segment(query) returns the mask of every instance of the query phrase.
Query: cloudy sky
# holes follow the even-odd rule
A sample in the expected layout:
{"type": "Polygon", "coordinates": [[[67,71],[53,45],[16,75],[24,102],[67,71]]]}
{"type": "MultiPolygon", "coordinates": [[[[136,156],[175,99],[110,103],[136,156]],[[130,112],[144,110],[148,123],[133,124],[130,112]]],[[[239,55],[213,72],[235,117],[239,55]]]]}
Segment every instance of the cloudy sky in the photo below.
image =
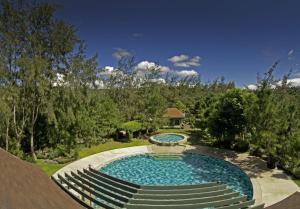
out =
{"type": "Polygon", "coordinates": [[[100,67],[117,66],[117,60],[124,56],[134,55],[141,65],[149,65],[153,62],[157,62],[167,70],[175,71],[182,75],[200,74],[203,81],[210,81],[223,75],[228,80],[233,80],[240,86],[254,83],[258,72],[263,73],[277,60],[281,60],[275,75],[280,76],[292,69],[295,77],[300,77],[300,0],[253,0],[249,1],[233,0],[130,0],[86,0],[82,1],[62,0],[49,0],[63,6],[56,15],[66,20],[77,27],[79,36],[87,42],[89,56],[98,52],[100,67]]]}

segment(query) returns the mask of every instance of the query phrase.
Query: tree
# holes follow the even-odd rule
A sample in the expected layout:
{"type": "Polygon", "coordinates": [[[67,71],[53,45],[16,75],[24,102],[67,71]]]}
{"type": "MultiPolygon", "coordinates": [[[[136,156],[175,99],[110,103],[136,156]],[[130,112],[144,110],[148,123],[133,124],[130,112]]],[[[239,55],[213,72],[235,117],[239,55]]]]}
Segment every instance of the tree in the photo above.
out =
{"type": "Polygon", "coordinates": [[[234,89],[232,90],[228,90],[225,94],[221,96],[219,100],[216,104],[215,111],[212,113],[209,124],[212,134],[218,137],[220,143],[229,149],[235,140],[236,136],[242,133],[247,125],[247,120],[244,109],[245,101],[242,95],[243,94],[242,90],[234,89]]]}
{"type": "Polygon", "coordinates": [[[128,138],[128,140],[131,140],[133,136],[133,133],[137,131],[141,130],[142,126],[139,122],[135,121],[129,121],[127,122],[122,124],[121,127],[122,129],[126,130],[128,138]]]}
{"type": "Polygon", "coordinates": [[[0,118],[2,118],[2,120],[0,122],[0,129],[1,133],[5,133],[5,137],[4,135],[5,141],[5,150],[8,151],[9,151],[9,131],[10,129],[12,116],[10,107],[7,103],[5,96],[6,96],[4,92],[3,92],[2,96],[0,99],[0,118]]]}
{"type": "Polygon", "coordinates": [[[277,124],[276,117],[277,117],[276,98],[274,94],[275,88],[277,81],[273,78],[273,73],[275,69],[278,64],[276,61],[273,66],[269,69],[267,73],[265,73],[263,78],[258,78],[257,84],[258,88],[255,92],[257,96],[258,100],[258,107],[256,117],[256,125],[253,134],[252,143],[255,144],[255,148],[254,153],[261,155],[265,152],[269,156],[272,158],[276,152],[277,140],[275,128],[277,124]]]}
{"type": "Polygon", "coordinates": [[[46,3],[36,4],[23,4],[22,2],[6,1],[2,1],[0,19],[1,57],[5,67],[6,85],[11,85],[16,93],[12,94],[13,98],[12,106],[13,112],[13,126],[15,130],[15,136],[19,144],[24,136],[24,131],[27,127],[30,135],[30,148],[33,159],[36,159],[34,147],[34,127],[38,117],[50,93],[52,82],[55,77],[55,70],[61,70],[62,66],[66,66],[66,59],[68,55],[74,49],[74,45],[77,41],[73,27],[67,25],[61,21],[57,21],[53,15],[57,7],[46,3]]]}

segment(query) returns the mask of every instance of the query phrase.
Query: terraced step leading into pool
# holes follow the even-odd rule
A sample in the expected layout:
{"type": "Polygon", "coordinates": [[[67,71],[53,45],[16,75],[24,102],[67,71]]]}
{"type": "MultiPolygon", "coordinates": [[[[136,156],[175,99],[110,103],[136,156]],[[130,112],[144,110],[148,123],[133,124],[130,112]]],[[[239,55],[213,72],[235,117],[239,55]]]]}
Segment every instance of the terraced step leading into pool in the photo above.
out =
{"type": "Polygon", "coordinates": [[[184,145],[168,146],[151,145],[150,148],[154,154],[160,154],[169,153],[178,154],[182,154],[186,148],[186,146],[184,145]]]}
{"type": "Polygon", "coordinates": [[[212,182],[195,185],[169,186],[143,186],[131,183],[108,175],[91,168],[81,171],[66,173],[63,175],[58,174],[57,178],[51,177],[60,187],[77,201],[85,207],[90,209],[99,207],[107,209],[123,208],[132,209],[194,209],[207,208],[230,209],[247,209],[262,209],[263,205],[252,207],[250,206],[254,204],[254,200],[247,200],[247,196],[242,196],[225,185],[219,182],[212,182]]]}
{"type": "Polygon", "coordinates": [[[179,189],[181,188],[173,189],[166,189],[164,190],[160,188],[161,189],[155,189],[155,186],[153,186],[153,189],[144,189],[138,190],[138,193],[141,194],[183,194],[200,193],[205,192],[216,191],[226,189],[226,185],[222,184],[220,185],[212,186],[208,187],[198,188],[193,188],[179,189]]]}
{"type": "Polygon", "coordinates": [[[213,191],[204,192],[192,193],[174,194],[144,194],[138,193],[133,195],[133,198],[136,199],[154,199],[158,200],[175,199],[182,199],[197,198],[214,196],[221,195],[232,192],[232,190],[230,189],[219,189],[221,190],[213,191]]]}
{"type": "Polygon", "coordinates": [[[182,159],[183,155],[182,154],[166,153],[159,153],[155,154],[148,154],[151,156],[155,159],[158,160],[178,160],[182,159]]]}

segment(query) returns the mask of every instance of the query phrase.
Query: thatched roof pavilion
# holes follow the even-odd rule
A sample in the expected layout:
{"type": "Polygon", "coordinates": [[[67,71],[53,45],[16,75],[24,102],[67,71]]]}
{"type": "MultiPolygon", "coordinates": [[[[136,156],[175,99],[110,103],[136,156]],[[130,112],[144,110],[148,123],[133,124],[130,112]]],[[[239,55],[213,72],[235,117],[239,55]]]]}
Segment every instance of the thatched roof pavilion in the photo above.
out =
{"type": "Polygon", "coordinates": [[[164,118],[168,118],[169,120],[169,125],[172,126],[180,126],[182,122],[182,121],[185,117],[185,114],[178,109],[174,107],[170,107],[172,108],[167,108],[163,115],[164,118]]]}

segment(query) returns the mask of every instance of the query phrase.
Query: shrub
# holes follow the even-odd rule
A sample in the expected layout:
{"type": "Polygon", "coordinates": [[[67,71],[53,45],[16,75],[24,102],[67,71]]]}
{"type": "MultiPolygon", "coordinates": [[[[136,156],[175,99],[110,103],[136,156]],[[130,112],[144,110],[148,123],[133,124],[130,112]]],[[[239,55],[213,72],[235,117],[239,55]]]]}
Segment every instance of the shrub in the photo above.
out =
{"type": "Polygon", "coordinates": [[[260,147],[256,145],[251,144],[250,147],[250,154],[255,156],[262,157],[264,152],[264,150],[260,147]]]}
{"type": "Polygon", "coordinates": [[[122,129],[126,130],[128,138],[128,140],[131,140],[133,136],[133,133],[137,131],[141,130],[142,126],[141,123],[140,123],[136,121],[129,121],[127,122],[122,124],[121,127],[122,129]]]}
{"type": "Polygon", "coordinates": [[[299,179],[300,179],[300,167],[296,167],[298,168],[294,168],[292,172],[295,177],[299,179]]]}
{"type": "Polygon", "coordinates": [[[248,141],[246,140],[237,140],[237,141],[233,146],[233,150],[240,152],[244,152],[248,151],[250,146],[248,141]]]}

